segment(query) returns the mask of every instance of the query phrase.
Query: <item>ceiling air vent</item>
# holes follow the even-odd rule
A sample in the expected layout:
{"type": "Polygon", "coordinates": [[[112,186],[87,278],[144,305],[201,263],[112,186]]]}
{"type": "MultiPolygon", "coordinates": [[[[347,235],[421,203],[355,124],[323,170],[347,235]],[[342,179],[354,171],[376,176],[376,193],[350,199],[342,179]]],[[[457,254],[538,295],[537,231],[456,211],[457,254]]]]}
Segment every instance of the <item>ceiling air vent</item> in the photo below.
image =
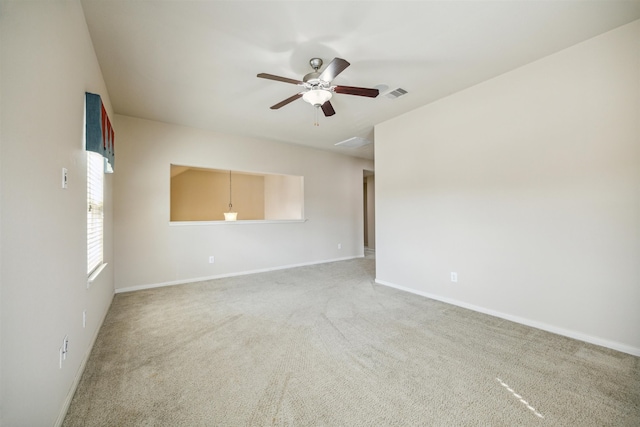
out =
{"type": "Polygon", "coordinates": [[[407,91],[401,88],[398,88],[386,94],[385,96],[389,98],[394,99],[404,95],[408,93],[407,91]]]}
{"type": "Polygon", "coordinates": [[[334,144],[336,146],[347,148],[357,148],[372,143],[368,139],[360,137],[353,137],[334,144]]]}

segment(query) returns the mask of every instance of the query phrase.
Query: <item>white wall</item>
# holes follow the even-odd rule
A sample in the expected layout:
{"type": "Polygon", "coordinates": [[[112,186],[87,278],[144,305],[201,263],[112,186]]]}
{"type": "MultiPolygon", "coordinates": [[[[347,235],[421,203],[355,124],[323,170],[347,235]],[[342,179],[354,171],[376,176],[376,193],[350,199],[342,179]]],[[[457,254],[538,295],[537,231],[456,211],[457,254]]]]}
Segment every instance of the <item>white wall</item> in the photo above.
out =
{"type": "Polygon", "coordinates": [[[640,20],[384,123],[376,127],[376,161],[377,281],[383,283],[639,355],[640,343],[640,20]],[[450,283],[450,272],[458,272],[459,283],[450,283]]]}
{"type": "Polygon", "coordinates": [[[302,219],[304,216],[304,180],[297,176],[273,175],[266,175],[264,178],[265,192],[265,219],[302,219]]]}
{"type": "Polygon", "coordinates": [[[199,279],[351,257],[363,256],[362,170],[371,169],[373,162],[288,144],[226,135],[214,132],[144,120],[118,115],[115,121],[118,139],[117,173],[114,177],[115,206],[114,210],[116,271],[115,284],[117,290],[128,290],[151,286],[186,282],[199,279]],[[305,222],[248,224],[240,222],[203,225],[174,226],[169,224],[169,184],[171,163],[189,166],[304,176],[305,222]],[[212,254],[216,262],[209,265],[208,260],[212,254]]]}
{"type": "MultiPolygon", "coordinates": [[[[1,59],[1,205],[1,317],[0,424],[4,426],[52,426],[63,415],[84,361],[113,296],[113,264],[108,265],[89,290],[86,285],[86,159],[83,142],[84,93],[89,91],[101,94],[110,112],[109,100],[80,5],[77,1],[4,2],[0,3],[1,59]],[[63,368],[59,369],[59,349],[66,334],[69,339],[69,352],[63,368]],[[61,169],[68,168],[69,189],[61,190],[61,169]],[[88,316],[87,328],[82,328],[82,313],[86,308],[88,316]]],[[[105,259],[112,262],[111,176],[106,177],[105,259]]]]}
{"type": "Polygon", "coordinates": [[[367,234],[368,238],[367,245],[369,249],[375,249],[376,245],[375,224],[376,224],[375,215],[375,175],[370,175],[365,178],[366,183],[367,199],[367,234]]]}

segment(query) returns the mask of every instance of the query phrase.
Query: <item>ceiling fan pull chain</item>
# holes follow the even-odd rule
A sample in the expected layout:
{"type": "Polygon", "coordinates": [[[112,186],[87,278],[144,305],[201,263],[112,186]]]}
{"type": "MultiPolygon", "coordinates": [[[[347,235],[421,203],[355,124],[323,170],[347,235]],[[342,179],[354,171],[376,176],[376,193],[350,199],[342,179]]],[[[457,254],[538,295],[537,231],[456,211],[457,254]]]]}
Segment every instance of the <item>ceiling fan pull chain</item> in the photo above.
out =
{"type": "Polygon", "coordinates": [[[319,126],[318,117],[319,114],[318,113],[319,107],[320,109],[319,105],[316,105],[314,109],[315,112],[313,113],[315,114],[314,121],[314,126],[319,126]]]}

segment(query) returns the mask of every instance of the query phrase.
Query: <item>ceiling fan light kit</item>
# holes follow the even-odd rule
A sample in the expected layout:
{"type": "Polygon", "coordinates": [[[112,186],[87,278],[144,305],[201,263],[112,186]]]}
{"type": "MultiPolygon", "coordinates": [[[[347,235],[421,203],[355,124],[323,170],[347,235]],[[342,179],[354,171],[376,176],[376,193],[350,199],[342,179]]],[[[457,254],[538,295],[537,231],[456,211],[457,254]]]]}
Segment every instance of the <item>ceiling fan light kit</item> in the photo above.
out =
{"type": "MultiPolygon", "coordinates": [[[[319,71],[323,64],[322,58],[312,58],[309,62],[314,71],[304,76],[302,81],[265,73],[258,74],[257,77],[298,85],[303,87],[304,91],[294,95],[270,107],[272,109],[278,109],[302,97],[302,99],[318,109],[322,109],[324,115],[328,117],[334,115],[335,111],[330,101],[334,93],[353,95],[375,98],[379,93],[379,89],[334,85],[330,85],[333,79],[351,64],[345,60],[340,58],[334,58],[322,72],[319,71]]],[[[313,124],[317,125],[317,121],[313,124]]]]}
{"type": "Polygon", "coordinates": [[[302,95],[303,100],[316,107],[320,106],[331,99],[332,94],[329,90],[323,89],[311,89],[302,95]]]}

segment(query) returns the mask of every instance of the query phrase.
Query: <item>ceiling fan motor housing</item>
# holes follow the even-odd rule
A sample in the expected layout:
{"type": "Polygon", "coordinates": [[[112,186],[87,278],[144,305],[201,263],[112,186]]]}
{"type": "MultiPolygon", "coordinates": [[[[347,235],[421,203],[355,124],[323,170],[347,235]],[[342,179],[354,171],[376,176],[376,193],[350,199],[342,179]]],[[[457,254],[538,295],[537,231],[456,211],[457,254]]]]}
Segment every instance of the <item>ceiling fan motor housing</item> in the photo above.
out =
{"type": "Polygon", "coordinates": [[[312,85],[317,84],[322,81],[319,78],[319,77],[321,73],[317,72],[313,72],[306,74],[303,78],[303,82],[308,83],[312,85]]]}
{"type": "Polygon", "coordinates": [[[311,90],[316,89],[326,90],[330,90],[331,85],[329,81],[324,81],[319,78],[322,74],[318,70],[323,66],[323,60],[320,58],[312,58],[309,62],[310,66],[315,70],[313,72],[306,74],[303,78],[303,82],[306,83],[304,86],[311,90]]]}

